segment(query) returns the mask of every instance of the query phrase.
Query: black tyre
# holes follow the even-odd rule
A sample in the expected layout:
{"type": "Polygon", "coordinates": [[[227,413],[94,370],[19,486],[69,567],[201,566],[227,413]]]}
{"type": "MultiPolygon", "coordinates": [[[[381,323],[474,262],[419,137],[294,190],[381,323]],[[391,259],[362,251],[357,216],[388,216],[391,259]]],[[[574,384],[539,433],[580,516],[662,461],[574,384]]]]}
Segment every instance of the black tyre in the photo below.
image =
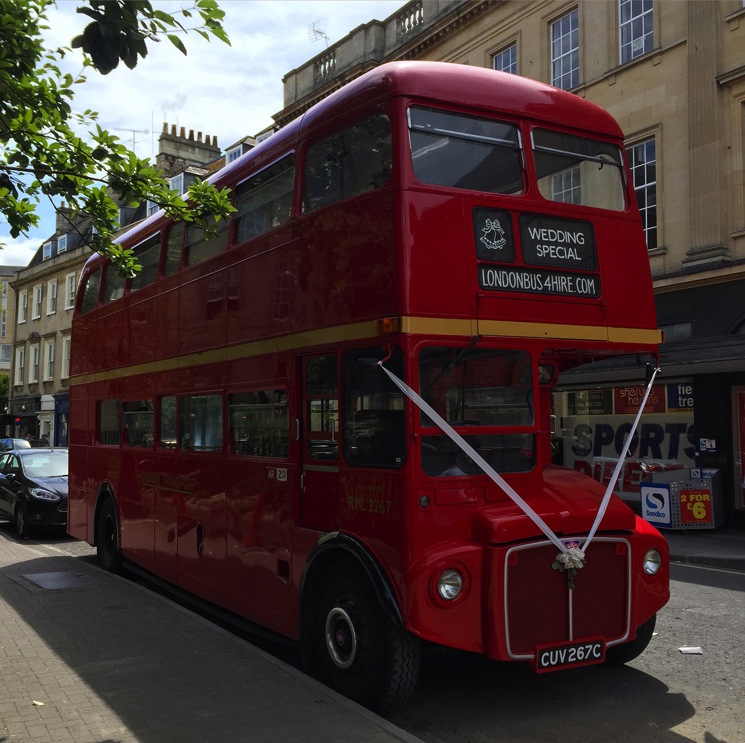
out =
{"type": "Polygon", "coordinates": [[[629,662],[639,656],[647,647],[653,635],[656,623],[656,615],[653,615],[650,619],[638,628],[635,639],[629,642],[616,646],[607,649],[605,664],[614,666],[621,665],[629,662]]]}
{"type": "Polygon", "coordinates": [[[28,517],[23,507],[19,505],[16,509],[14,523],[16,531],[20,539],[28,539],[30,535],[30,526],[28,517]]]}
{"type": "Polygon", "coordinates": [[[393,624],[382,611],[374,592],[365,578],[351,571],[346,571],[335,574],[323,589],[317,607],[312,635],[313,652],[321,681],[357,702],[380,713],[384,712],[406,701],[413,692],[417,682],[420,664],[420,642],[418,638],[393,624]]]}
{"type": "Polygon", "coordinates": [[[121,568],[120,536],[116,506],[112,498],[107,497],[100,510],[96,527],[96,547],[98,561],[105,570],[118,573],[121,568]]]}

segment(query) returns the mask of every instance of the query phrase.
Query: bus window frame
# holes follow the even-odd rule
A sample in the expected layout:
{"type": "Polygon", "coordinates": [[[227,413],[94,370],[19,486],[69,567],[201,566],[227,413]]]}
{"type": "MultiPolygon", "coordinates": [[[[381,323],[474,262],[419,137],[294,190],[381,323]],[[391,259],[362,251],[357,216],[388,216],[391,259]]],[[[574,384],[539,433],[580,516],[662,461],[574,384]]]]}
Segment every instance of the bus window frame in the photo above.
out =
{"type": "Polygon", "coordinates": [[[333,126],[324,127],[323,132],[317,135],[308,134],[301,145],[300,156],[296,164],[296,205],[298,216],[308,217],[325,209],[337,206],[379,191],[394,184],[396,178],[398,151],[396,140],[397,129],[395,108],[392,113],[388,106],[378,105],[366,110],[361,117],[359,111],[354,111],[351,115],[336,119],[333,126]],[[349,195],[318,205],[312,205],[306,192],[308,181],[309,155],[312,149],[322,143],[346,132],[354,126],[378,116],[384,117],[387,122],[390,141],[389,158],[390,169],[384,183],[379,186],[349,195]]]}
{"type": "Polygon", "coordinates": [[[444,101],[436,101],[439,105],[429,102],[413,99],[405,102],[405,114],[403,119],[406,128],[405,139],[407,169],[415,182],[428,189],[442,189],[446,192],[479,194],[480,198],[503,198],[518,199],[528,197],[533,185],[528,168],[521,120],[515,120],[505,111],[495,112],[479,110],[464,110],[450,106],[444,101]],[[522,186],[519,191],[491,191],[437,183],[422,180],[417,174],[414,159],[414,151],[411,138],[413,132],[446,136],[459,140],[484,144],[494,144],[517,153],[517,157],[522,186]],[[463,118],[478,119],[512,127],[516,134],[516,143],[507,140],[473,135],[464,132],[436,129],[429,130],[412,124],[412,113],[414,109],[437,112],[463,118]]]}
{"type": "Polygon", "coordinates": [[[161,228],[142,240],[133,247],[132,250],[135,257],[142,266],[140,259],[142,250],[149,241],[157,239],[158,251],[158,259],[155,264],[155,270],[153,278],[147,283],[140,286],[133,286],[133,282],[142,275],[142,270],[134,277],[128,277],[125,294],[129,294],[138,292],[156,283],[161,277],[160,269],[163,252],[163,229],[161,228]]]}
{"type": "Polygon", "coordinates": [[[288,225],[297,215],[297,203],[300,190],[300,180],[299,175],[301,170],[300,166],[301,160],[294,146],[290,151],[276,158],[249,174],[244,178],[230,186],[233,206],[238,210],[238,192],[240,187],[284,161],[291,160],[292,176],[292,189],[290,197],[289,213],[286,220],[252,236],[242,240],[238,240],[238,211],[232,214],[230,221],[230,229],[228,237],[228,249],[238,246],[248,244],[288,225]]]}

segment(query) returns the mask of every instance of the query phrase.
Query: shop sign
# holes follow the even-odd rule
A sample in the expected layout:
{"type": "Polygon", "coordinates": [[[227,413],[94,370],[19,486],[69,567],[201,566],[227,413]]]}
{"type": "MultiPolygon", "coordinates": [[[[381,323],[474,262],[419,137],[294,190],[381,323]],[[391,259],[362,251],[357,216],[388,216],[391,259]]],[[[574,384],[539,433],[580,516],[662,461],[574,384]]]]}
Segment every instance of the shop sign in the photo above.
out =
{"type": "Polygon", "coordinates": [[[693,384],[689,383],[667,384],[667,402],[668,410],[672,411],[677,410],[692,410],[694,407],[693,384]]]}
{"type": "MultiPolygon", "coordinates": [[[[614,388],[614,409],[616,414],[632,414],[637,412],[643,400],[646,389],[643,385],[638,387],[620,387],[614,388]]],[[[645,414],[652,413],[666,413],[665,387],[661,385],[655,386],[651,390],[644,409],[645,414]]]]}
{"type": "Polygon", "coordinates": [[[707,489],[681,489],[679,492],[681,523],[684,525],[701,524],[708,524],[713,523],[713,506],[712,502],[711,491],[707,489]]]}
{"type": "Polygon", "coordinates": [[[656,483],[654,484],[642,484],[641,491],[642,517],[648,522],[656,525],[670,528],[672,525],[672,516],[669,485],[656,483]]]}

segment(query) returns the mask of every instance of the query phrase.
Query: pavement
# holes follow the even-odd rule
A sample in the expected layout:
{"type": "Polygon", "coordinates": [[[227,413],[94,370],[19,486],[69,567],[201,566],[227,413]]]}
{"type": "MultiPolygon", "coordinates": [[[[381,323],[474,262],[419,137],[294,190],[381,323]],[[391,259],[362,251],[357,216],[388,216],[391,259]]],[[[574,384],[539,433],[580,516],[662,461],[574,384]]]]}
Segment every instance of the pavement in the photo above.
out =
{"type": "Polygon", "coordinates": [[[745,529],[729,528],[720,527],[716,529],[704,529],[683,531],[659,530],[666,538],[670,551],[670,561],[741,571],[745,572],[745,529]]]}
{"type": "MultiPolygon", "coordinates": [[[[239,637],[135,582],[101,571],[89,557],[65,553],[50,545],[18,541],[9,529],[0,530],[0,743],[280,743],[368,743],[416,743],[419,739],[338,694],[239,637]]],[[[745,530],[719,529],[693,532],[664,532],[674,561],[745,571],[745,530]]]]}
{"type": "Polygon", "coordinates": [[[287,743],[416,743],[419,739],[345,698],[230,632],[136,583],[102,571],[88,558],[77,558],[36,542],[20,542],[5,528],[0,531],[0,743],[287,743]]]}

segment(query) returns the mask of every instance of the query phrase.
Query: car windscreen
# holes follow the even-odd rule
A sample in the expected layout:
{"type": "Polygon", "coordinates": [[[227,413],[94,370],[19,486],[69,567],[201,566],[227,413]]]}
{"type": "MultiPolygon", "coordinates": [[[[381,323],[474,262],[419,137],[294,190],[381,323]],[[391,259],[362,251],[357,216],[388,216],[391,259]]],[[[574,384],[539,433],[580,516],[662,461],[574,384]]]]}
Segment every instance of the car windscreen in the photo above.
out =
{"type": "Polygon", "coordinates": [[[32,452],[22,455],[22,462],[25,474],[30,478],[65,477],[68,475],[68,457],[66,452],[32,452]]]}

